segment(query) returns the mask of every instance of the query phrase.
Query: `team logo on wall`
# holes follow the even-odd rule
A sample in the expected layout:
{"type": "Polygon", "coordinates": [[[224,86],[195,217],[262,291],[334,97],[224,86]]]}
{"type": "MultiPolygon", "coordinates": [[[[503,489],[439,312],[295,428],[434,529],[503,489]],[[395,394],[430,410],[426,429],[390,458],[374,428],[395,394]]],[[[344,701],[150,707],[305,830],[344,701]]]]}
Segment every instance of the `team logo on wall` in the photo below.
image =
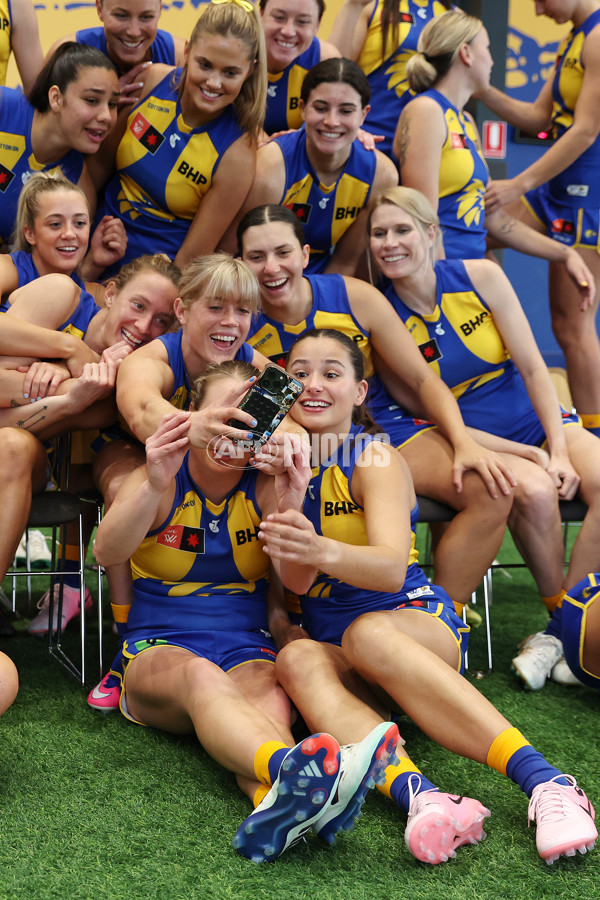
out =
{"type": "Polygon", "coordinates": [[[153,155],[158,151],[165,138],[155,127],[151,125],[141,112],[137,114],[129,126],[130,130],[136,139],[153,155]]]}
{"type": "Polygon", "coordinates": [[[12,181],[14,177],[14,173],[3,165],[0,163],[0,192],[4,193],[9,186],[12,181]]]}

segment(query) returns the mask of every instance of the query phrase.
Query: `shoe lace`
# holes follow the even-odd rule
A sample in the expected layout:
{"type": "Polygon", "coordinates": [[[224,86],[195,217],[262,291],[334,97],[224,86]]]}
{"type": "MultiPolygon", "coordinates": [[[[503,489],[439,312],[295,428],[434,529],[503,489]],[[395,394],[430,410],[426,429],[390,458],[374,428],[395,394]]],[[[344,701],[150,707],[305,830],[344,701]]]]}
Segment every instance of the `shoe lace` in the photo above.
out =
{"type": "Polygon", "coordinates": [[[413,816],[419,813],[421,804],[428,801],[426,796],[430,793],[437,794],[438,792],[431,788],[423,791],[420,790],[422,783],[422,779],[418,773],[412,773],[409,777],[408,781],[409,795],[409,810],[408,815],[413,816]]]}
{"type": "Polygon", "coordinates": [[[554,640],[551,635],[541,634],[531,638],[528,643],[523,652],[535,658],[536,662],[547,664],[549,653],[554,652],[554,640]]]}
{"type": "MultiPolygon", "coordinates": [[[[49,610],[50,600],[50,589],[41,596],[36,605],[38,610],[42,612],[49,610]]],[[[58,601],[59,592],[60,588],[60,584],[56,583],[53,590],[55,603],[58,601]]]]}
{"type": "Polygon", "coordinates": [[[528,811],[528,822],[536,821],[537,826],[562,821],[570,812],[573,805],[561,789],[561,785],[552,783],[558,778],[567,778],[570,787],[576,787],[576,781],[571,775],[559,775],[535,789],[530,800],[528,811]]]}

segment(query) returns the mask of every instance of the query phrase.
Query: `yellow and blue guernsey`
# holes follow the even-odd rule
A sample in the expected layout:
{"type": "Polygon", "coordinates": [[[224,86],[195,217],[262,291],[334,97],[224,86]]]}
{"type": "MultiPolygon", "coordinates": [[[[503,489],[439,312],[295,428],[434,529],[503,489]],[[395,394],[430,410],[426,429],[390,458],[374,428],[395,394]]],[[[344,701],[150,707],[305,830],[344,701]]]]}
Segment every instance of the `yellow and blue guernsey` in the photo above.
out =
{"type": "Polygon", "coordinates": [[[306,136],[304,128],[276,139],[283,155],[285,166],[285,187],[279,202],[293,211],[303,223],[306,241],[310,246],[310,260],[306,271],[311,274],[323,272],[329,262],[338,241],[352,224],[368,201],[376,169],[377,157],[375,153],[365,150],[358,140],[353,141],[348,160],[340,177],[330,186],[322,185],[310,162],[306,148],[306,136]]]}
{"type": "MultiPolygon", "coordinates": [[[[585,72],[581,57],[585,40],[590,31],[600,24],[600,9],[591,14],[579,28],[575,29],[564,39],[559,48],[552,87],[553,103],[552,123],[554,136],[558,138],[568,130],[573,123],[575,106],[580,93],[585,72]]],[[[548,186],[551,197],[560,204],[572,207],[600,207],[600,181],[598,174],[600,167],[600,135],[589,148],[573,163],[549,181],[548,186]]]]}
{"type": "MultiPolygon", "coordinates": [[[[173,372],[174,378],[174,384],[172,393],[168,399],[175,408],[185,410],[189,409],[192,390],[192,385],[190,384],[181,346],[183,332],[180,328],[178,332],[171,332],[158,337],[157,340],[163,343],[167,351],[169,365],[173,372]]],[[[251,363],[254,355],[253,347],[248,343],[243,343],[237,352],[234,358],[243,362],[251,363]]]]}
{"type": "Polygon", "coordinates": [[[7,72],[11,51],[12,10],[10,0],[0,0],[0,85],[6,85],[7,72]]]}
{"type": "Polygon", "coordinates": [[[310,46],[280,73],[268,73],[267,104],[264,126],[265,132],[270,135],[280,131],[301,128],[302,120],[300,108],[300,93],[303,80],[308,70],[318,63],[321,58],[321,48],[320,41],[315,36],[310,46]]]}
{"type": "MultiPolygon", "coordinates": [[[[425,359],[452,391],[458,402],[465,424],[505,438],[531,445],[542,445],[545,440],[545,433],[530,400],[523,379],[510,357],[487,304],[475,289],[461,260],[443,260],[436,263],[437,289],[437,303],[432,315],[422,315],[407,307],[390,286],[386,295],[407,327],[425,359]]],[[[578,418],[563,411],[563,424],[578,423],[578,418]]]]}
{"type": "Polygon", "coordinates": [[[438,91],[431,89],[418,96],[429,97],[440,105],[446,122],[446,139],[443,145],[440,164],[438,212],[446,258],[451,259],[484,258],[486,250],[486,238],[484,197],[489,175],[486,162],[479,147],[475,128],[470,118],[454,106],[438,91]]]}
{"type": "MultiPolygon", "coordinates": [[[[455,615],[451,600],[442,588],[430,584],[418,564],[418,553],[415,546],[418,509],[416,503],[411,513],[411,546],[406,576],[402,591],[396,593],[380,592],[357,588],[319,571],[309,591],[301,599],[304,626],[314,639],[339,644],[346,628],[361,614],[375,610],[390,610],[407,606],[423,609],[435,615],[455,615]]],[[[363,546],[368,544],[364,511],[352,494],[351,483],[357,461],[373,438],[364,432],[361,427],[353,425],[349,435],[332,457],[313,470],[304,505],[304,513],[320,535],[350,545],[363,546]]]]}
{"type": "MultiPolygon", "coordinates": [[[[175,46],[173,36],[168,32],[158,28],[156,37],[151,46],[151,62],[174,66],[176,62],[175,46]]],[[[75,41],[98,49],[107,56],[109,56],[104,28],[100,26],[80,30],[75,33],[75,41]]],[[[119,75],[125,74],[114,64],[119,75]]]]}
{"type": "MultiPolygon", "coordinates": [[[[176,84],[182,74],[179,69],[169,73],[131,113],[117,152],[117,172],[107,187],[104,202],[97,219],[107,214],[122,219],[128,235],[126,255],[113,268],[118,269],[125,263],[144,254],[163,252],[172,258],[176,256],[205,194],[209,189],[223,154],[243,133],[232,106],[227,106],[217,118],[200,127],[190,128],[184,123],[176,84]]],[[[112,267],[105,274],[113,273],[112,267]]]]}
{"type": "Polygon", "coordinates": [[[371,109],[363,126],[365,130],[377,135],[383,135],[385,139],[376,146],[391,158],[393,141],[399,117],[406,103],[415,95],[410,91],[406,76],[406,66],[409,60],[416,52],[419,37],[424,27],[432,18],[446,12],[446,7],[436,0],[398,0],[399,20],[397,41],[392,42],[393,32],[392,25],[388,31],[385,53],[383,50],[383,0],[376,0],[369,22],[365,42],[357,62],[366,75],[371,89],[371,109]]]}
{"type": "Polygon", "coordinates": [[[358,346],[364,357],[365,377],[368,381],[367,408],[377,423],[387,435],[394,446],[399,446],[414,436],[416,431],[432,428],[432,424],[412,417],[407,411],[395,404],[384,385],[374,371],[370,334],[357,320],[350,304],[344,279],[340,274],[306,276],[312,291],[312,305],[308,316],[295,326],[278,322],[262,311],[254,316],[248,339],[252,347],[279,365],[285,367],[288,353],[297,338],[306,331],[315,328],[332,328],[345,334],[358,346]]]}
{"type": "Polygon", "coordinates": [[[36,160],[31,144],[31,130],[34,113],[34,108],[19,90],[0,86],[0,242],[8,243],[14,228],[19,196],[22,186],[34,172],[42,171],[53,173],[59,172],[74,183],[78,182],[83,170],[84,156],[76,150],[71,150],[60,159],[51,164],[42,164],[36,160]]]}
{"type": "MultiPolygon", "coordinates": [[[[18,287],[28,284],[36,279],[40,277],[39,273],[35,265],[31,253],[20,250],[10,254],[10,257],[14,264],[17,271],[18,281],[18,287]]],[[[86,291],[84,282],[76,272],[72,272],[70,276],[82,291],[86,291]]],[[[7,296],[0,306],[0,312],[6,312],[10,305],[7,296]]]]}
{"type": "Polygon", "coordinates": [[[245,470],[240,482],[220,504],[214,504],[205,497],[190,475],[187,455],[176,477],[176,491],[171,511],[159,528],[148,533],[131,558],[134,598],[128,620],[128,642],[133,644],[141,636],[170,638],[176,643],[175,636],[201,631],[219,632],[254,631],[266,628],[266,595],[268,583],[268,559],[261,549],[258,534],[261,515],[255,495],[256,472],[245,470]]]}

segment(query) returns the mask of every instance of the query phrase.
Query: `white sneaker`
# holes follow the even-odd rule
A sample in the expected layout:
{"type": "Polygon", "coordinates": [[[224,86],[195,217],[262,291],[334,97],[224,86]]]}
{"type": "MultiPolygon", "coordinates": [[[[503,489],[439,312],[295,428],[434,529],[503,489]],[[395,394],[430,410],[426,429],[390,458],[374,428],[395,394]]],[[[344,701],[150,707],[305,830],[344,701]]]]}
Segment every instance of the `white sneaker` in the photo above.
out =
{"type": "Polygon", "coordinates": [[[564,656],[564,654],[553,667],[551,673],[551,677],[552,681],[565,686],[582,686],[582,682],[575,676],[568,665],[564,656]]]}
{"type": "Polygon", "coordinates": [[[550,677],[552,670],[563,654],[563,648],[560,640],[543,632],[540,632],[532,635],[519,644],[520,652],[512,661],[512,668],[523,681],[526,688],[533,691],[540,690],[544,687],[546,680],[550,677]]]}
{"type": "MultiPolygon", "coordinates": [[[[51,554],[46,542],[46,538],[42,532],[38,530],[30,530],[28,544],[29,554],[29,564],[32,568],[39,569],[46,569],[50,568],[51,562],[51,554]]],[[[27,566],[27,543],[26,538],[27,534],[25,533],[20,540],[15,559],[17,566],[23,567],[27,566]]]]}

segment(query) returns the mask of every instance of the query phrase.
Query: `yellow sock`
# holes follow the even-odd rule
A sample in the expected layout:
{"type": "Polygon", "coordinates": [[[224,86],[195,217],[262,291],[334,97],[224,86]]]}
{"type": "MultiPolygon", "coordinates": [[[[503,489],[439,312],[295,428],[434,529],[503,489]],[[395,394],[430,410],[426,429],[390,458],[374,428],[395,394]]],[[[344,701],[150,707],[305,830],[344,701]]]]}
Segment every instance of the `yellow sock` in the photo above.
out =
{"type": "Polygon", "coordinates": [[[272,782],[269,770],[269,762],[274,753],[282,749],[289,750],[289,747],[283,743],[278,741],[268,741],[261,745],[257,750],[254,761],[254,769],[257,780],[262,784],[271,786],[272,782]]]}
{"type": "Polygon", "coordinates": [[[64,559],[73,562],[79,563],[79,549],[78,545],[70,545],[68,544],[64,545],[59,543],[57,551],[57,559],[62,561],[63,555],[63,549],[64,551],[64,559]]]}
{"type": "Polygon", "coordinates": [[[519,730],[513,727],[509,727],[500,733],[494,740],[489,749],[487,757],[487,765],[502,774],[507,775],[507,765],[513,754],[523,747],[531,745],[525,738],[519,730]]]}
{"type": "Polygon", "coordinates": [[[455,601],[453,601],[456,614],[458,617],[462,618],[463,614],[463,610],[466,604],[459,603],[455,601]]]}
{"type": "Polygon", "coordinates": [[[600,414],[579,414],[582,421],[583,427],[589,430],[600,429],[600,414]]]}
{"type": "Polygon", "coordinates": [[[253,799],[253,804],[255,808],[257,807],[267,794],[270,789],[268,785],[261,784],[254,794],[253,799]]]}
{"type": "Polygon", "coordinates": [[[560,608],[565,595],[566,595],[566,591],[563,588],[558,594],[551,596],[542,596],[541,598],[549,612],[552,613],[556,608],[560,608]]]}
{"type": "Polygon", "coordinates": [[[409,757],[400,757],[398,764],[388,766],[385,771],[385,783],[375,785],[379,791],[392,800],[391,787],[395,779],[401,774],[412,773],[423,774],[409,757]]]}

